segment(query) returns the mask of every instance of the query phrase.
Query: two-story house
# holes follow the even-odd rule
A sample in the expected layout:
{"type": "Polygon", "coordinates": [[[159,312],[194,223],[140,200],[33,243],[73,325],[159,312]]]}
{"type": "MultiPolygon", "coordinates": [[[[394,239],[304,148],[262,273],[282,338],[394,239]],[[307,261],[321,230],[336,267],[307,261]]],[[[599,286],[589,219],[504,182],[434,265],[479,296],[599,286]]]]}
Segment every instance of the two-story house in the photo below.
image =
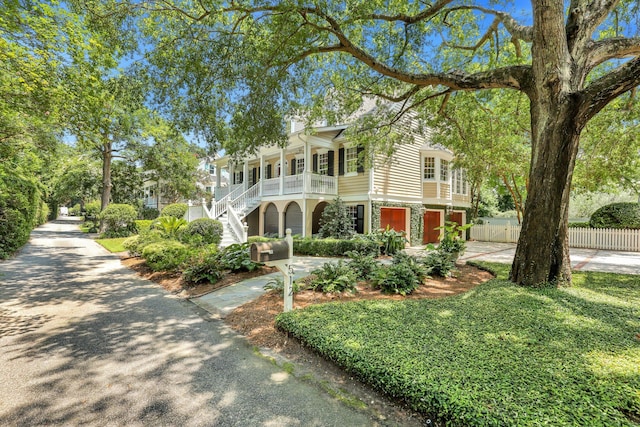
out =
{"type": "Polygon", "coordinates": [[[434,228],[444,225],[446,218],[462,224],[466,223],[466,210],[470,205],[469,189],[464,171],[450,168],[454,154],[443,148],[431,145],[426,137],[416,134],[412,143],[400,144],[391,157],[375,156],[370,163],[363,161],[368,153],[348,140],[344,132],[348,125],[314,127],[312,132],[307,132],[300,123],[292,122],[287,146],[263,148],[257,154],[234,162],[228,155],[216,160],[216,201],[211,211],[212,218],[221,217],[230,206],[228,221],[240,233],[242,221],[248,228],[247,235],[272,235],[283,236],[285,229],[290,228],[295,235],[312,236],[318,232],[321,215],[327,205],[338,196],[350,207],[354,229],[359,233],[365,233],[389,226],[398,231],[405,231],[412,245],[437,242],[440,231],[434,228]],[[230,182],[228,186],[221,185],[221,173],[228,172],[230,182]]]}

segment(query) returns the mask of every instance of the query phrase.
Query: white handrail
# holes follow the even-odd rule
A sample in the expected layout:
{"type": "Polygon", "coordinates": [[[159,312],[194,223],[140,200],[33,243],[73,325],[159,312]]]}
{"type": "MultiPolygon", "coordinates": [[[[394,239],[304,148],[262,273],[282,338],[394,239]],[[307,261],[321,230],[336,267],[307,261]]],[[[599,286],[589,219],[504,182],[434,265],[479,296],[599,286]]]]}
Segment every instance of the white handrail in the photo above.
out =
{"type": "Polygon", "coordinates": [[[223,214],[224,214],[227,209],[229,199],[232,200],[242,193],[242,187],[238,186],[222,198],[216,201],[212,205],[211,211],[207,211],[210,213],[209,217],[213,219],[217,219],[223,214]]]}
{"type": "Polygon", "coordinates": [[[260,187],[259,183],[254,185],[246,191],[234,199],[229,200],[228,206],[233,208],[235,212],[239,215],[244,216],[245,210],[253,205],[260,200],[260,187]]]}
{"type": "Polygon", "coordinates": [[[240,220],[239,216],[235,210],[229,204],[228,209],[228,222],[230,226],[231,231],[235,234],[236,238],[242,243],[247,242],[248,239],[247,232],[248,227],[243,224],[240,220]]]}

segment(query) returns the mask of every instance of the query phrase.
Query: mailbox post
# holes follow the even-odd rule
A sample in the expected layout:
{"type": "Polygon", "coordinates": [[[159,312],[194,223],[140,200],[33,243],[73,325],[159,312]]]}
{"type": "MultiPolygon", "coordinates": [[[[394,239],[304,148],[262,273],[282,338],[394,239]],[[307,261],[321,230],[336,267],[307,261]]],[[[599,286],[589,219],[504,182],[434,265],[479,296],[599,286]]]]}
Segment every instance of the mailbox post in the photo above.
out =
{"type": "Polygon", "coordinates": [[[273,266],[279,269],[283,275],[284,287],[284,312],[292,311],[293,305],[293,293],[292,289],[293,277],[293,239],[291,233],[291,229],[286,229],[286,235],[283,241],[263,243],[252,243],[250,250],[252,261],[265,263],[268,266],[273,266]]]}

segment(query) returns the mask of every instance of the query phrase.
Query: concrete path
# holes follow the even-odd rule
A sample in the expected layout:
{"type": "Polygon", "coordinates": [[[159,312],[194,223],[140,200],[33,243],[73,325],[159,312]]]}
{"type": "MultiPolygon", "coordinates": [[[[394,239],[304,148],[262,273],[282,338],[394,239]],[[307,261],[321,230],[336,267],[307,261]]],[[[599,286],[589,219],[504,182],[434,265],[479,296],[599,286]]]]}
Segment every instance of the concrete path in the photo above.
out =
{"type": "MultiPolygon", "coordinates": [[[[572,269],[576,271],[591,271],[610,272],[626,274],[640,274],[640,253],[634,252],[612,251],[592,249],[570,248],[570,254],[572,269]]],[[[482,242],[471,241],[467,243],[467,249],[464,255],[460,259],[461,261],[474,260],[482,260],[506,263],[512,263],[515,252],[516,244],[504,243],[482,242]]]]}
{"type": "Polygon", "coordinates": [[[117,256],[108,253],[77,230],[76,224],[58,220],[36,229],[29,244],[13,259],[0,262],[0,426],[62,425],[121,426],[163,425],[172,426],[359,426],[377,425],[369,414],[346,407],[316,387],[290,375],[255,353],[245,340],[237,336],[220,321],[211,319],[191,303],[173,298],[158,286],[139,278],[121,265],[117,256]]]}

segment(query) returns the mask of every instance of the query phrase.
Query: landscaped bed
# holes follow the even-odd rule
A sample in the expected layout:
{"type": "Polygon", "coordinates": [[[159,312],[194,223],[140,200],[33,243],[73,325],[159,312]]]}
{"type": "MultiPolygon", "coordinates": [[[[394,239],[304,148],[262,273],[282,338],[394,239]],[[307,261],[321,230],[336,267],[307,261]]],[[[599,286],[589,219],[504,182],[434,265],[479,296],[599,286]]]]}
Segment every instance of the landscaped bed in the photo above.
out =
{"type": "Polygon", "coordinates": [[[568,425],[579,426],[640,425],[640,277],[600,273],[575,273],[573,287],[554,289],[534,289],[519,287],[505,280],[508,266],[487,265],[500,273],[499,277],[461,295],[437,300],[377,300],[321,304],[279,315],[277,325],[368,383],[434,419],[453,425],[568,425]]]}

